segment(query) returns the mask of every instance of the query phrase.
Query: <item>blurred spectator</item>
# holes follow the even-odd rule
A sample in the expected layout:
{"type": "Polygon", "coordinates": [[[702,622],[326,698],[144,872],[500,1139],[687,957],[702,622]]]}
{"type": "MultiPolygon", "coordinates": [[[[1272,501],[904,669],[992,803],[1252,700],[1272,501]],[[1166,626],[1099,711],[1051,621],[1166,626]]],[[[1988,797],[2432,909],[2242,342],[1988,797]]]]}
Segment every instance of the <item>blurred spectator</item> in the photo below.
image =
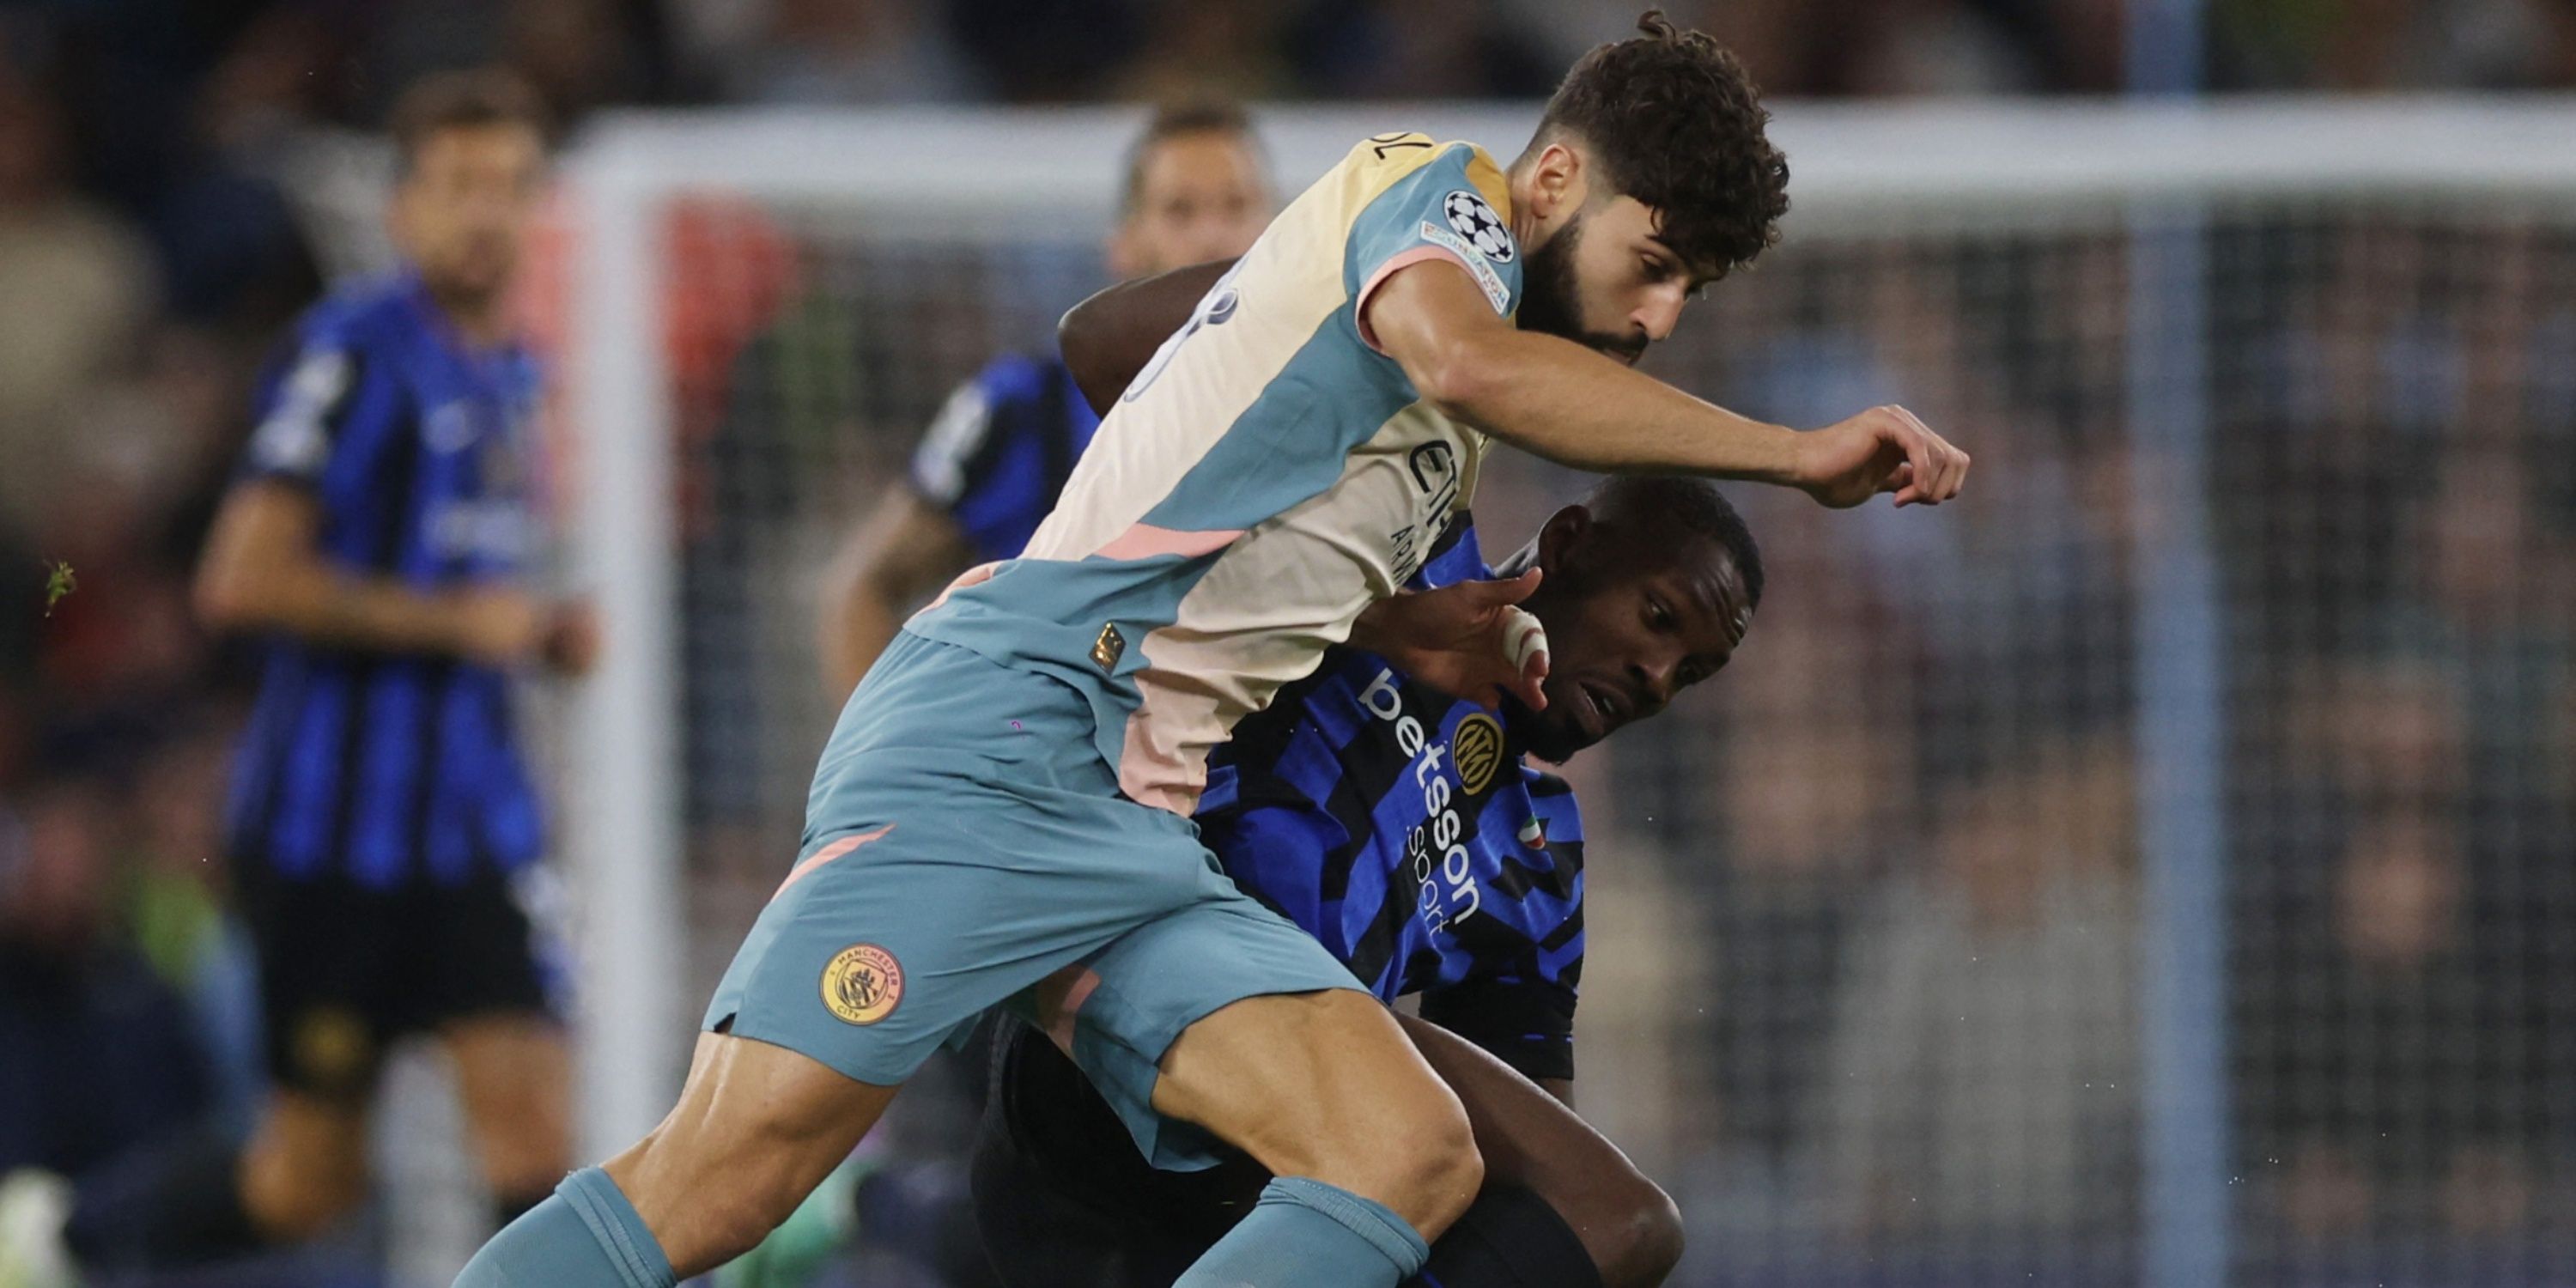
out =
{"type": "Polygon", "coordinates": [[[751,47],[736,56],[724,79],[731,96],[758,103],[875,104],[911,102],[952,102],[983,96],[974,68],[961,57],[927,7],[898,0],[771,0],[767,28],[751,47]]]}
{"type": "Polygon", "coordinates": [[[189,1124],[208,1102],[208,1074],[182,999],[114,934],[110,848],[116,822],[112,797],[89,783],[57,778],[31,787],[0,807],[0,1105],[0,1175],[26,1165],[77,1175],[154,1136],[189,1124]]]}
{"type": "Polygon", "coordinates": [[[1933,871],[1893,881],[1860,932],[1820,1085],[1816,1178],[1846,1232],[1877,1244],[2046,1259],[2072,1249],[2115,1250],[2134,1213],[2137,1091],[2137,902],[2131,876],[2133,763],[2117,744],[2033,748],[2024,765],[1959,792],[1932,843],[1933,871]]]}
{"type": "Polygon", "coordinates": [[[1289,96],[1294,92],[1291,69],[1283,58],[1284,38],[1292,12],[1288,0],[1240,0],[1236,3],[1211,4],[1198,0],[1148,0],[1142,46],[1113,83],[1118,97],[1147,101],[1179,101],[1204,98],[1251,100],[1289,96]]]}
{"type": "Polygon", "coordinates": [[[117,368],[139,332],[153,297],[152,267],[143,244],[122,221],[73,192],[66,164],[64,123],[55,104],[0,66],[0,298],[10,302],[0,322],[0,461],[0,526],[31,532],[62,481],[52,470],[78,436],[70,411],[117,368]]]}
{"type": "Polygon", "coordinates": [[[2349,91],[2418,90],[2440,87],[2495,89],[2567,84],[2576,54],[2576,18],[2557,0],[2350,0],[2332,5],[2306,0],[2221,0],[2211,6],[2211,82],[2225,88],[2349,91]]]}
{"type": "MultiPolygon", "coordinates": [[[[1708,1022],[1716,1042],[1724,1138],[1774,1161],[1788,1154],[1830,1024],[1843,942],[1856,904],[1892,863],[1903,867],[1910,852],[1921,763],[1910,723],[1886,718],[1903,700],[1897,669],[1885,660],[1908,647],[1903,625],[1866,594],[1852,594],[1825,531],[1832,519],[1806,505],[1763,515],[1773,583],[1781,588],[1762,609],[1759,639],[1735,660],[1715,706],[1725,737],[1722,747],[1647,757],[1663,767],[1689,766],[1716,754],[1724,768],[1709,815],[1728,861],[1702,878],[1717,885],[1703,901],[1717,984],[1708,1022]]],[[[1673,810],[1624,801],[1621,813],[1671,818],[1673,810]]],[[[1706,832],[1694,837],[1686,825],[1668,844],[1707,848],[1706,832]]],[[[1711,784],[1682,773],[1679,794],[1706,793],[1711,784]]]]}
{"type": "Polygon", "coordinates": [[[2249,930],[2281,957],[2275,969],[2251,973],[2239,1040],[2249,1079],[2246,1095],[2273,1213],[2292,1237],[2322,1248],[2378,1230],[2436,1230],[2458,1239],[2514,1232],[2531,1218],[2546,1172],[2548,1015],[2557,983],[2512,978],[2531,964],[2529,956],[2480,949],[2529,939],[2473,848],[2461,804],[2469,785],[2466,712],[2460,687],[2439,667],[2404,657],[2318,666],[2294,702],[2285,742],[2291,764],[2306,767],[2293,781],[2295,830],[2263,889],[2249,930]]]}
{"type": "Polygon", "coordinates": [[[286,7],[269,11],[253,21],[205,77],[153,211],[153,227],[169,283],[169,304],[180,320],[261,343],[321,289],[320,275],[276,179],[312,128],[336,107],[331,71],[346,54],[345,42],[313,13],[286,7]]]}
{"type": "MultiPolygon", "coordinates": [[[[1545,98],[1571,59],[1550,59],[1502,7],[1487,0],[1325,0],[1310,6],[1292,33],[1304,91],[1318,96],[1367,100],[1510,98],[1545,98]]],[[[1626,34],[1622,25],[1606,25],[1598,38],[1614,39],[1626,34]]]]}

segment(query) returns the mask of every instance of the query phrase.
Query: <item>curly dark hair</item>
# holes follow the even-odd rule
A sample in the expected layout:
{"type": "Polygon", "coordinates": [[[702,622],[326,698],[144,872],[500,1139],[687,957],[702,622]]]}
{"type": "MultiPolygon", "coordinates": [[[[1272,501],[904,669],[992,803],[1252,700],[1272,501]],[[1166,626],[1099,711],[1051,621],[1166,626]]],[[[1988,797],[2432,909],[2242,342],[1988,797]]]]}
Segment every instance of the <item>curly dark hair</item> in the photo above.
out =
{"type": "Polygon", "coordinates": [[[1704,32],[1679,29],[1656,9],[1639,19],[1641,35],[1596,47],[1579,59],[1550,99],[1530,149],[1534,152],[1565,134],[1578,138],[1614,193],[1631,196],[1658,214],[1658,235],[1696,271],[1717,275],[1749,262],[1778,239],[1777,222],[1787,209],[1787,158],[1764,137],[1770,113],[1760,105],[1758,89],[1737,58],[1704,32]]]}

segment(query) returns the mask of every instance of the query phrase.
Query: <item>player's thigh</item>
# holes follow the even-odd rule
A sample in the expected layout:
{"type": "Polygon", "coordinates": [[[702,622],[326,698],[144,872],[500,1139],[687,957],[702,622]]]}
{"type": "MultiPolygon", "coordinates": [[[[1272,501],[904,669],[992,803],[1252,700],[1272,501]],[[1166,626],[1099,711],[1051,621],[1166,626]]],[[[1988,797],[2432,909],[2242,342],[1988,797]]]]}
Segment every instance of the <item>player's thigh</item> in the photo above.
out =
{"type": "Polygon", "coordinates": [[[1203,1166],[1217,1157],[1209,1136],[1247,1152],[1276,1174],[1310,1177],[1357,1190],[1409,1216],[1440,1216],[1457,1181],[1476,1166],[1464,1114],[1384,1008],[1311,936],[1247,896],[1211,867],[1200,899],[1119,937],[1060,989],[1040,989],[1040,1016],[1128,1126],[1146,1157],[1167,1168],[1203,1166]]]}
{"type": "Polygon", "coordinates": [[[385,1046],[400,1028],[402,972],[397,960],[407,914],[399,895],[363,888],[337,874],[288,879],[255,855],[234,864],[235,896],[245,918],[256,955],[266,1068],[272,1083],[335,1119],[362,1115],[375,1087],[385,1046]]]}
{"type": "Polygon", "coordinates": [[[746,1250],[795,1209],[880,1118],[898,1088],[859,1082],[806,1055],[768,1043],[713,1033],[700,1036],[677,1106],[646,1138],[604,1165],[684,1279],[746,1250]]]}
{"type": "Polygon", "coordinates": [[[1464,1110],[1379,1002],[1363,992],[1337,990],[1246,997],[1188,1026],[1165,1055],[1151,1103],[1157,1112],[1206,1127],[1252,1155],[1275,1174],[1313,1176],[1322,1171],[1368,1170],[1370,1157],[1420,1148],[1453,1149],[1466,1129],[1464,1110]]]}
{"type": "Polygon", "coordinates": [[[244,1150],[239,1173],[243,1206],[261,1232],[273,1238],[293,1240],[316,1234],[352,1207],[366,1191],[369,1139],[366,1103],[335,1096],[318,1096],[289,1088],[273,1090],[244,1150]]]}
{"type": "Polygon", "coordinates": [[[542,1195],[571,1167],[570,1095],[571,1057],[563,1028],[549,1016],[531,1012],[485,1014],[448,1021],[439,1032],[456,1068],[460,1098],[488,1184],[503,1197],[542,1195]]]}

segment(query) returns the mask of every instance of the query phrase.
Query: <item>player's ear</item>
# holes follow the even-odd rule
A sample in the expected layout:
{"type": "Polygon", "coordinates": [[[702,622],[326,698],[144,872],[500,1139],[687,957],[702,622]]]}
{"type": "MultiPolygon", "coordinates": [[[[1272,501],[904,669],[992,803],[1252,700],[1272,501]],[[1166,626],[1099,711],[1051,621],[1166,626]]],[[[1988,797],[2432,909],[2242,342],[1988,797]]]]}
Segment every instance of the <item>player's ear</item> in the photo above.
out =
{"type": "Polygon", "coordinates": [[[1595,533],[1596,524],[1587,507],[1580,504],[1569,504],[1553,514],[1543,526],[1537,539],[1539,567],[1551,578],[1561,577],[1570,560],[1581,557],[1579,553],[1595,533]]]}
{"type": "Polygon", "coordinates": [[[1553,227],[1555,222],[1572,216],[1588,198],[1588,177],[1581,152],[1565,139],[1560,138],[1547,143],[1530,169],[1529,214],[1544,226],[1553,227]]]}

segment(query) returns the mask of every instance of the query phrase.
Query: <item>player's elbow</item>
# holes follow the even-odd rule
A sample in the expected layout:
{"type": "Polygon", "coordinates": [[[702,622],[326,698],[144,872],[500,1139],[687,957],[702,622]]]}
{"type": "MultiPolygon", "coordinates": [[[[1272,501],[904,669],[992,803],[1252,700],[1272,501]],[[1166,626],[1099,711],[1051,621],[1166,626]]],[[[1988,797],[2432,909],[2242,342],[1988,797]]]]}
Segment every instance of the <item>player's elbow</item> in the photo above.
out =
{"type": "Polygon", "coordinates": [[[226,632],[250,629],[262,622],[268,598],[259,573],[236,560],[209,558],[200,566],[190,588],[190,603],[199,623],[211,631],[226,632]]]}
{"type": "Polygon", "coordinates": [[[1432,408],[1453,419],[1480,425],[1508,378],[1506,361],[1493,345],[1476,338],[1438,339],[1396,355],[1420,398],[1432,408]]]}
{"type": "Polygon", "coordinates": [[[1634,1184],[1621,1187],[1619,1199],[1605,1229],[1589,1240],[1605,1288],[1652,1288],[1663,1283],[1679,1264],[1685,1248],[1683,1222],[1676,1203],[1658,1186],[1638,1176],[1634,1184]]]}

